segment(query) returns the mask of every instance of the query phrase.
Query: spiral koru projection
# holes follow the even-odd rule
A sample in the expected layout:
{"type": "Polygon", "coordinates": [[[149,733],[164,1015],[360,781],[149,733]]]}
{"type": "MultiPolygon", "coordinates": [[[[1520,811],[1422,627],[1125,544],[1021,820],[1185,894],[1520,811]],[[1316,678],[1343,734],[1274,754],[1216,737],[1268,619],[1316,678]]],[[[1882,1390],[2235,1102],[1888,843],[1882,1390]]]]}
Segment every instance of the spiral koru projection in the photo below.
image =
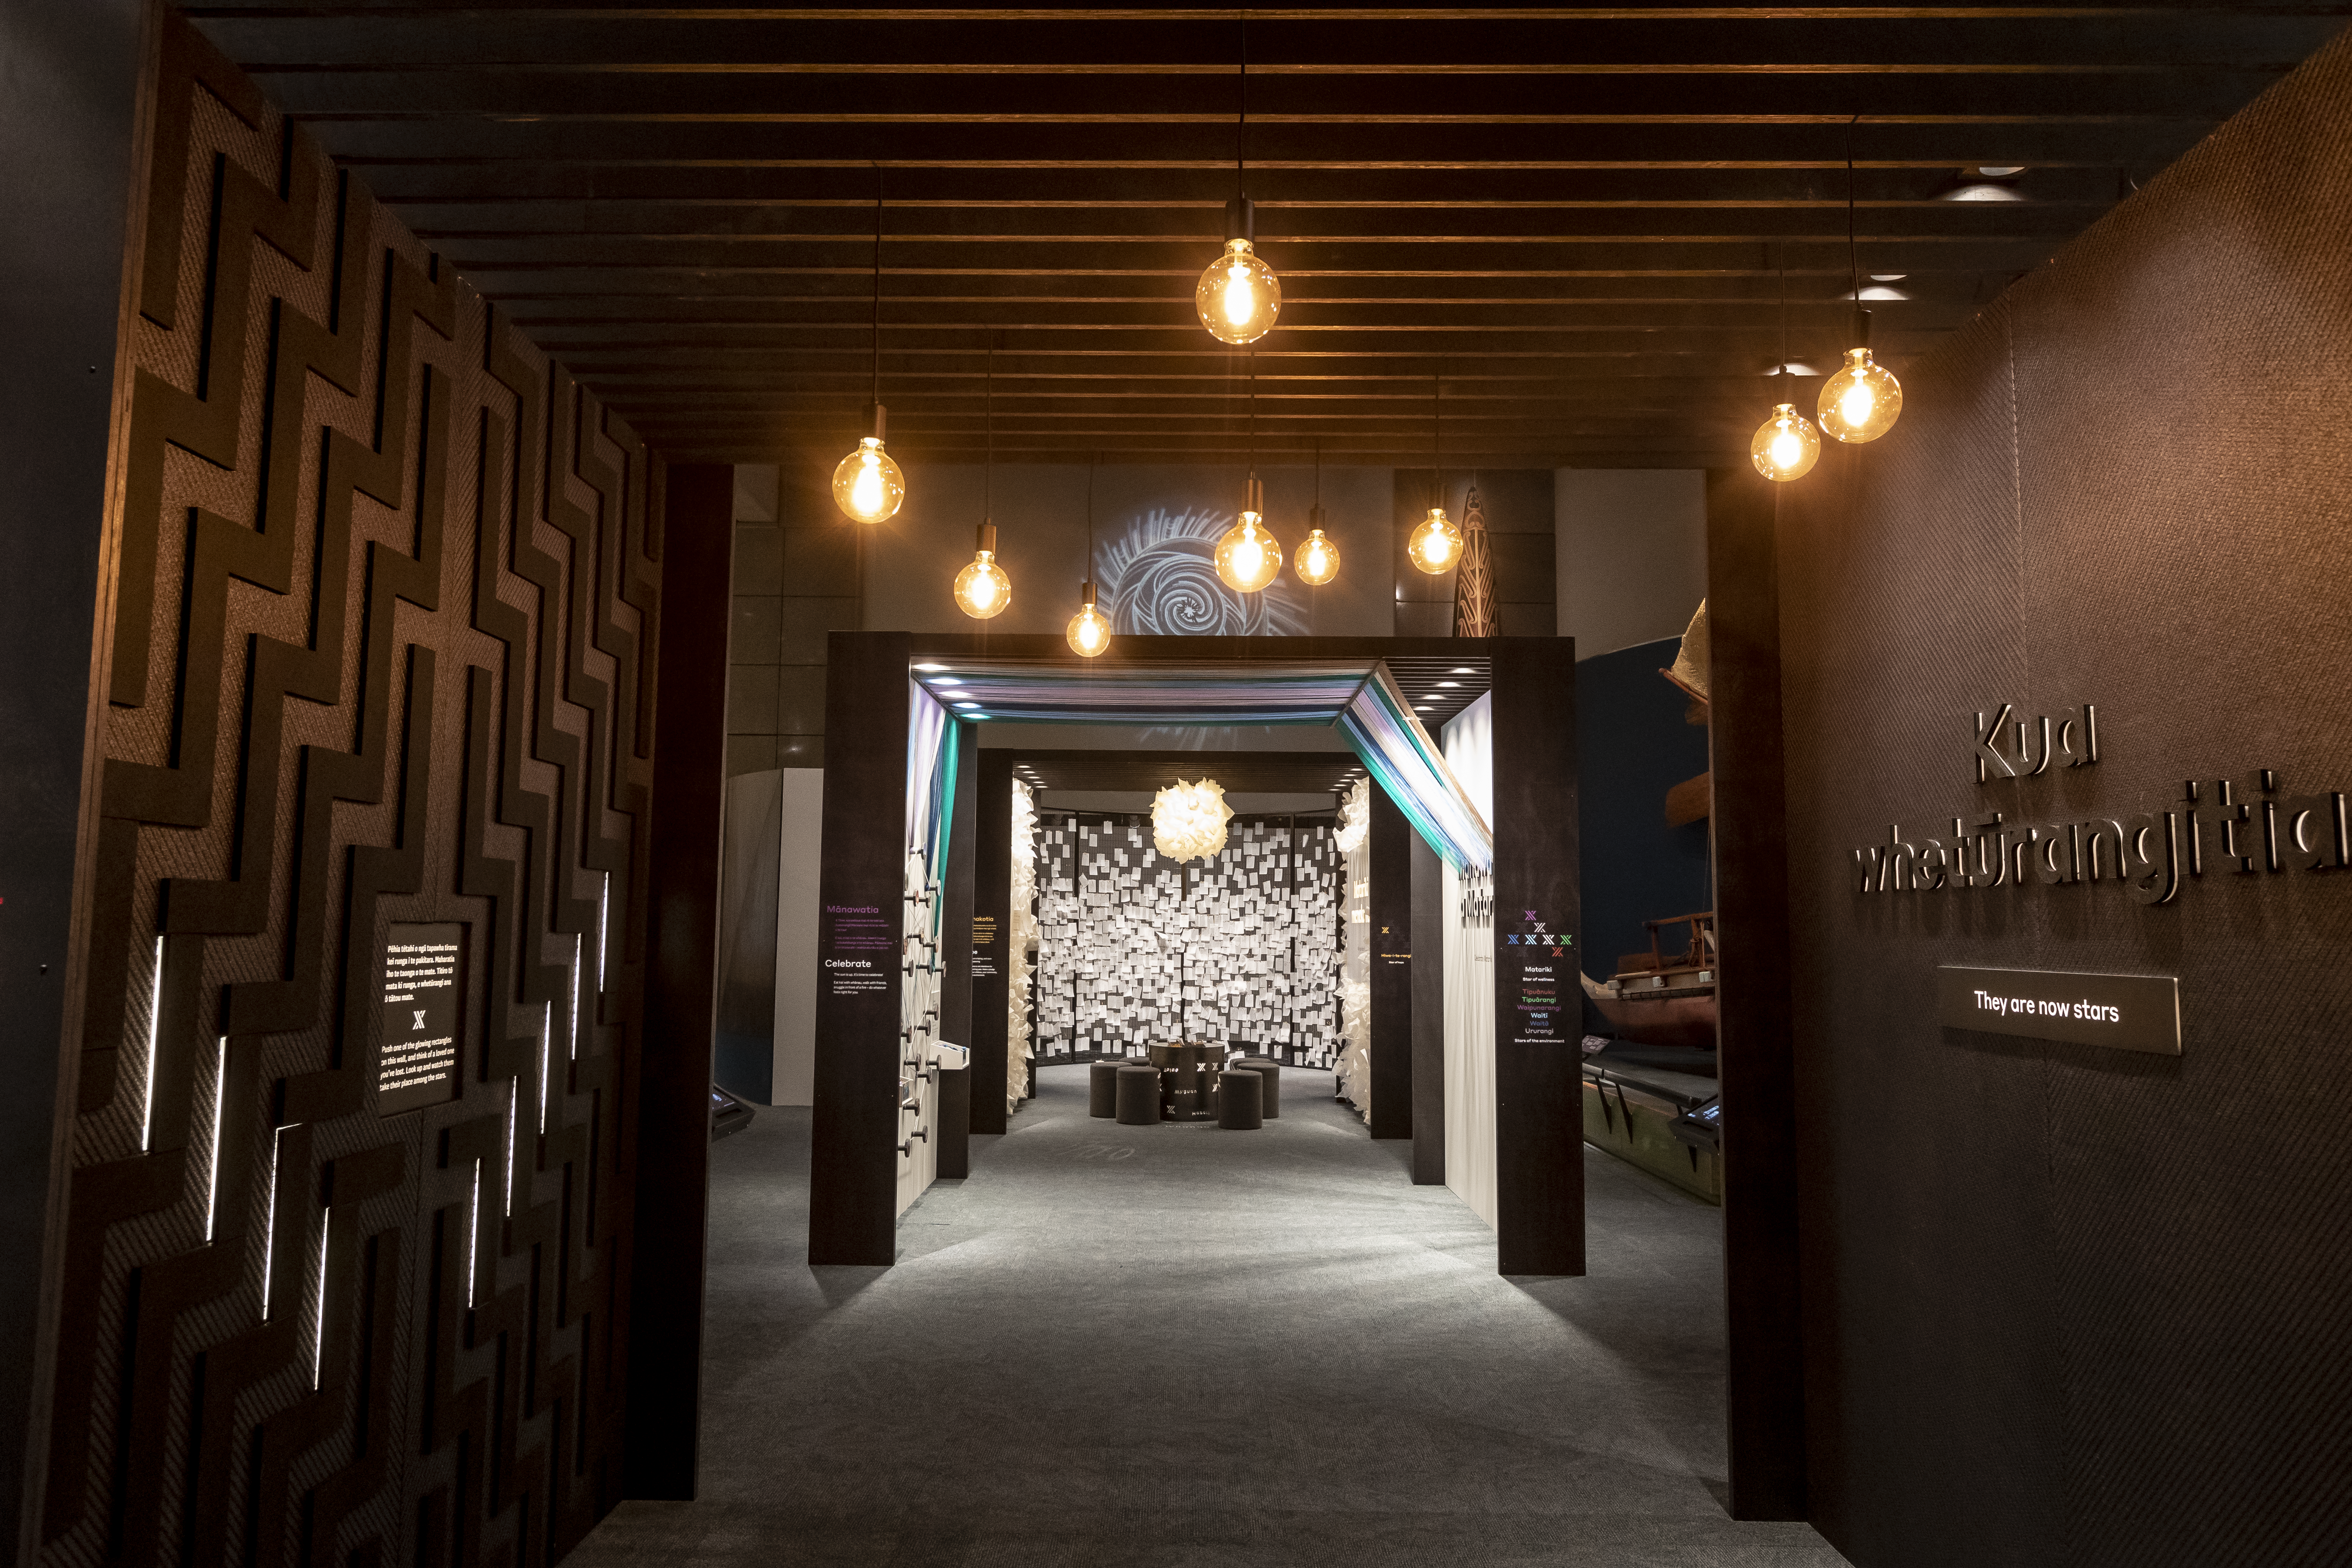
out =
{"type": "Polygon", "coordinates": [[[1235,513],[1191,509],[1174,511],[1153,508],[1101,547],[1096,574],[1099,596],[1112,616],[1116,633],[1122,635],[1213,636],[1302,635],[1308,629],[1299,592],[1286,576],[1256,595],[1244,595],[1229,587],[1217,575],[1213,562],[1216,541],[1235,522],[1235,513]]]}

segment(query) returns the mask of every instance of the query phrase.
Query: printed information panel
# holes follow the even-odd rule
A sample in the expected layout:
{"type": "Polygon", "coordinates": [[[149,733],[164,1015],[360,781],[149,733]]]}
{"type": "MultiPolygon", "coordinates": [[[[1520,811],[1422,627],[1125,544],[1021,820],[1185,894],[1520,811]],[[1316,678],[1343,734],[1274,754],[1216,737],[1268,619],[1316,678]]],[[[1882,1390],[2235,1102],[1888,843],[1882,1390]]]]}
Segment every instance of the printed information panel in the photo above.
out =
{"type": "Polygon", "coordinates": [[[381,959],[380,1045],[377,1064],[379,1112],[388,1116],[457,1099],[462,1029],[458,1026],[464,993],[461,974],[465,926],[457,923],[394,923],[389,927],[381,959]]]}
{"type": "Polygon", "coordinates": [[[1938,1022],[1945,1026],[2159,1054],[2181,1054],[2178,979],[2174,977],[1940,966],[1938,970],[1938,1022]]]}

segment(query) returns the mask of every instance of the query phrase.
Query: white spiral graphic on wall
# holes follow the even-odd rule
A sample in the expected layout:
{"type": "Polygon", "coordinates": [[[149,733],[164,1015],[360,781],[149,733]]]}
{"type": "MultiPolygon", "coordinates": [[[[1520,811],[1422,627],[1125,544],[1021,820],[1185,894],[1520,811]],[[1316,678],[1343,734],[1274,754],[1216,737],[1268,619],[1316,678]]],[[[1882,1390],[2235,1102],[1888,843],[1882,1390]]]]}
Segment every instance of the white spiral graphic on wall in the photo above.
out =
{"type": "Polygon", "coordinates": [[[1106,601],[1118,635],[1217,636],[1304,635],[1308,629],[1303,597],[1286,575],[1256,595],[1243,595],[1228,587],[1215,574],[1215,542],[1235,521],[1237,513],[1201,509],[1175,510],[1154,508],[1099,548],[1096,578],[1100,600],[1106,601]]]}

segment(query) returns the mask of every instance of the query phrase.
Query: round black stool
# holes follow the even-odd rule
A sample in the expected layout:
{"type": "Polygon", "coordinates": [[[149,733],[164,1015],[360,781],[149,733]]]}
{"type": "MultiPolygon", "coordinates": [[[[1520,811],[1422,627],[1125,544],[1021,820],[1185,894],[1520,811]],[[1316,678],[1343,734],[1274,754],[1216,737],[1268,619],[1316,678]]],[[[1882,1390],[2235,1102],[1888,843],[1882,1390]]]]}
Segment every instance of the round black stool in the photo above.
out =
{"type": "Polygon", "coordinates": [[[1156,1123],[1160,1119],[1160,1074],[1149,1066],[1129,1065],[1118,1068],[1116,1077],[1115,1105],[1117,1121],[1122,1124],[1145,1125],[1156,1123]]]}
{"type": "Polygon", "coordinates": [[[1280,1066],[1269,1060],[1253,1058],[1235,1062],[1228,1071],[1227,1078],[1244,1071],[1263,1079],[1261,1092],[1261,1112],[1266,1120],[1279,1119],[1279,1091],[1280,1066]]]}
{"type": "Polygon", "coordinates": [[[1260,1100],[1264,1079],[1261,1074],[1244,1071],[1227,1071],[1220,1077],[1218,1091],[1218,1126],[1225,1130],[1255,1130],[1263,1126],[1260,1100]]]}
{"type": "Polygon", "coordinates": [[[1089,1116],[1097,1118],[1113,1118],[1116,1113],[1116,1079],[1121,1065],[1115,1061],[1097,1061],[1089,1065],[1089,1116]]]}

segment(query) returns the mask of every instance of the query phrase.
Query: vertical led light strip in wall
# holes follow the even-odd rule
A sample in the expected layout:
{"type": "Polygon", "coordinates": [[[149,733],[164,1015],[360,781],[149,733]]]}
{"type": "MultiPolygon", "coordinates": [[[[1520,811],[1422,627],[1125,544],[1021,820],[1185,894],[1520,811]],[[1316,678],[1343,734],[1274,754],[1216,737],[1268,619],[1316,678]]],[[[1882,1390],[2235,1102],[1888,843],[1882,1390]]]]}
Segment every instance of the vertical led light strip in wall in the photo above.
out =
{"type": "Polygon", "coordinates": [[[150,1149],[152,1123],[160,1032],[161,985],[163,962],[164,939],[160,933],[155,939],[153,965],[151,986],[151,1005],[140,1148],[142,1153],[150,1149]]]}
{"type": "Polygon", "coordinates": [[[215,1085],[208,1163],[205,1238],[207,1244],[215,1238],[217,1187],[220,1162],[220,1150],[226,1090],[226,1038],[225,1035],[217,1038],[215,1085]]]}
{"type": "Polygon", "coordinates": [[[506,1146],[506,1163],[503,1208],[504,1215],[510,1218],[512,1210],[512,1190],[517,1130],[517,1104],[520,1090],[519,1082],[509,1079],[509,1100],[506,1146]]]}
{"type": "Polygon", "coordinates": [[[581,987],[585,978],[583,969],[583,939],[575,934],[574,953],[570,974],[571,997],[568,1058],[576,1062],[578,1057],[580,998],[581,987]]]}
{"type": "Polygon", "coordinates": [[[468,1210],[469,1218],[467,1244],[467,1304],[470,1310],[477,1301],[476,1284],[478,1251],[479,1220],[481,1195],[481,1161],[478,1158],[473,1162],[472,1194],[468,1210]]]}
{"type": "Polygon", "coordinates": [[[597,993],[601,995],[605,988],[606,952],[608,942],[608,922],[611,875],[608,871],[603,875],[599,901],[598,931],[599,938],[596,979],[597,993]]]}
{"type": "Polygon", "coordinates": [[[538,1102],[538,1131],[542,1136],[546,1133],[551,1059],[551,1003],[543,1003],[540,1044],[541,1047],[539,1068],[538,1102]]]}
{"type": "Polygon", "coordinates": [[[326,1296],[331,1231],[331,1206],[321,1209],[321,1230],[318,1258],[316,1310],[314,1321],[313,1364],[313,1391],[321,1385],[324,1320],[327,1308],[326,1296]]]}
{"type": "Polygon", "coordinates": [[[265,1323],[269,1318],[271,1287],[274,1270],[275,1215],[280,1147],[284,1127],[274,1128],[267,1180],[268,1200],[264,1230],[265,1248],[261,1296],[261,1319],[265,1323]]]}

